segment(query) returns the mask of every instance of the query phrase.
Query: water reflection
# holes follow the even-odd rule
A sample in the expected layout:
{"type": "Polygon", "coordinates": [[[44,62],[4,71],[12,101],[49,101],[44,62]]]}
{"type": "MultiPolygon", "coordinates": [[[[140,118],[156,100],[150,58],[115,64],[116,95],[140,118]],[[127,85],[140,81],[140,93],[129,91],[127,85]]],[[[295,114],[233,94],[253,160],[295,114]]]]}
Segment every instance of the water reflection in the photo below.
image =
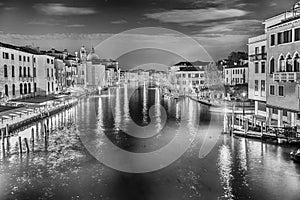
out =
{"type": "MultiPolygon", "coordinates": [[[[123,199],[161,199],[165,200],[200,199],[282,199],[295,200],[300,198],[300,166],[289,160],[290,147],[265,144],[259,141],[222,135],[220,138],[214,137],[215,132],[222,131],[222,124],[211,129],[207,136],[213,140],[218,139],[218,143],[205,158],[199,159],[198,154],[206,134],[205,130],[212,118],[222,121],[225,116],[209,113],[209,109],[188,99],[177,101],[162,98],[158,89],[150,89],[145,92],[143,86],[129,98],[130,86],[124,84],[124,87],[115,88],[100,97],[91,97],[82,99],[76,107],[59,113],[41,122],[36,123],[22,129],[20,133],[4,141],[6,159],[1,156],[0,166],[0,199],[111,199],[116,200],[123,199]],[[123,149],[134,152],[149,152],[163,147],[180,134],[180,125],[182,121],[186,121],[188,133],[192,135],[198,133],[198,126],[202,128],[198,137],[183,156],[167,168],[152,173],[138,174],[122,173],[111,169],[100,163],[88,153],[77,135],[88,134],[95,145],[102,149],[107,144],[103,137],[103,133],[115,144],[123,149]],[[146,125],[150,123],[150,118],[154,120],[155,129],[162,130],[159,134],[147,139],[137,139],[127,134],[123,130],[127,130],[130,119],[141,125],[146,125]],[[31,148],[32,131],[33,129],[34,148],[35,152],[19,156],[18,136],[29,139],[31,148]],[[156,105],[163,105],[168,114],[166,125],[162,124],[161,117],[161,111],[156,105]],[[50,130],[48,151],[45,151],[44,123],[50,130]],[[149,114],[149,109],[154,106],[153,117],[149,114]]],[[[22,150],[26,153],[26,148],[23,142],[22,150]]],[[[3,151],[1,147],[1,155],[3,151]]]]}

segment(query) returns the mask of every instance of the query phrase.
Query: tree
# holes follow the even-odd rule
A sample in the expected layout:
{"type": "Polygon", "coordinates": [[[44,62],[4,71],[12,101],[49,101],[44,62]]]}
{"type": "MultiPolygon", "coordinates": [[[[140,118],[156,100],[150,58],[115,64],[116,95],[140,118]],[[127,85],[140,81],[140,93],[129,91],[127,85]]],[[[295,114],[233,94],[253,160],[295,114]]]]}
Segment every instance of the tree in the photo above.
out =
{"type": "Polygon", "coordinates": [[[233,66],[235,62],[236,63],[239,63],[240,60],[247,60],[248,58],[248,54],[244,52],[231,52],[229,56],[228,57],[228,66],[233,66]]]}

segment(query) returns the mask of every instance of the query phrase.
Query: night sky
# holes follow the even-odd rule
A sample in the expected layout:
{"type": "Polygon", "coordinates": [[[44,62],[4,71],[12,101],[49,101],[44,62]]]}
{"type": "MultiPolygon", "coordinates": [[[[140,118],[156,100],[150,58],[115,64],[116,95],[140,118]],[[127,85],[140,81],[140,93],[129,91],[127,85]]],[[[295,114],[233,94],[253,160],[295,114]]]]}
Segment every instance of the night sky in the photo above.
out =
{"type": "MultiPolygon", "coordinates": [[[[262,21],[292,7],[294,0],[198,0],[99,0],[95,1],[89,0],[80,0],[74,1],[68,0],[62,1],[38,0],[10,0],[6,1],[0,0],[0,41],[21,45],[31,44],[46,49],[54,48],[58,49],[62,49],[66,48],[72,51],[78,50],[82,44],[89,48],[96,45],[101,41],[115,34],[131,29],[145,27],[161,27],[175,30],[194,38],[205,48],[214,60],[220,59],[226,57],[230,51],[247,49],[246,43],[248,38],[263,33],[262,21]]],[[[183,44],[178,44],[181,48],[183,44]]],[[[156,40],[154,36],[152,40],[156,40]]]]}

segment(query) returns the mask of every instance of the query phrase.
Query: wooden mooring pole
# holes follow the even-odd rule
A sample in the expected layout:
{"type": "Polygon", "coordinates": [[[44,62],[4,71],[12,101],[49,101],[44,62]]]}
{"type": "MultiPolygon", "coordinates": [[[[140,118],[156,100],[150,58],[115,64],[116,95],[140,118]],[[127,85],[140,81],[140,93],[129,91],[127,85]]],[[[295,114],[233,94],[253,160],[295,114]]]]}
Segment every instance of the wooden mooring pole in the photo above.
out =
{"type": "Polygon", "coordinates": [[[27,138],[24,138],[24,141],[26,146],[27,154],[31,151],[30,150],[27,138]]]}
{"type": "Polygon", "coordinates": [[[22,141],[20,135],[18,139],[19,139],[19,153],[22,154],[23,153],[22,146],[22,141]]]}
{"type": "Polygon", "coordinates": [[[32,128],[31,131],[31,138],[32,150],[34,153],[34,128],[32,128]]]}

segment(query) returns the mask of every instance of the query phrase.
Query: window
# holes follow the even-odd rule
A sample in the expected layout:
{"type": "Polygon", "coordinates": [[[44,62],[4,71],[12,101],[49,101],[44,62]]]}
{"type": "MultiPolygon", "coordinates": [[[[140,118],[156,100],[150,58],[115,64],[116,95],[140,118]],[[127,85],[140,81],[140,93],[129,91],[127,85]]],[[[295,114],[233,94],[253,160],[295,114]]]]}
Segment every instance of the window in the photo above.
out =
{"type": "Polygon", "coordinates": [[[22,57],[23,56],[19,55],[19,61],[22,61],[22,57]]]}
{"type": "Polygon", "coordinates": [[[47,69],[47,77],[51,77],[49,75],[49,69],[47,69]]]}
{"type": "Polygon", "coordinates": [[[33,61],[35,64],[36,62],[36,58],[34,56],[33,61]]]}
{"type": "Polygon", "coordinates": [[[38,91],[37,90],[37,86],[35,82],[34,84],[34,92],[38,91]]]}
{"type": "Polygon", "coordinates": [[[26,62],[26,56],[23,56],[23,61],[26,62]]]}
{"type": "Polygon", "coordinates": [[[27,84],[25,82],[24,87],[24,94],[27,94],[27,84]]]}
{"type": "Polygon", "coordinates": [[[28,83],[28,92],[30,95],[31,91],[31,85],[32,84],[28,83]]]}
{"type": "Polygon", "coordinates": [[[19,70],[19,77],[22,77],[22,67],[20,65],[19,70]]]}
{"type": "Polygon", "coordinates": [[[14,60],[14,54],[11,54],[11,60],[14,60]]]}
{"type": "MultiPolygon", "coordinates": [[[[195,74],[195,78],[199,78],[199,74],[197,73],[197,74],[195,74]]],[[[83,71],[84,72],[84,71],[83,71]]],[[[84,74],[84,73],[83,73],[84,74]]]]}
{"type": "Polygon", "coordinates": [[[269,73],[272,74],[275,72],[275,61],[273,57],[270,61],[270,69],[269,73]]]}
{"type": "Polygon", "coordinates": [[[51,61],[51,64],[53,64],[53,58],[51,61]]]}
{"type": "Polygon", "coordinates": [[[292,30],[287,30],[289,31],[284,31],[284,41],[282,42],[287,43],[292,42],[292,30]]]}
{"type": "Polygon", "coordinates": [[[4,77],[6,77],[7,79],[8,75],[8,70],[7,72],[8,68],[7,70],[7,65],[4,65],[4,77]]]}
{"type": "Polygon", "coordinates": [[[20,90],[20,95],[24,94],[23,93],[23,86],[21,82],[19,86],[20,90]]]}
{"type": "Polygon", "coordinates": [[[34,66],[33,71],[33,77],[36,77],[36,68],[34,66]]]}
{"type": "Polygon", "coordinates": [[[258,80],[255,80],[255,91],[258,91],[259,86],[258,88],[259,82],[258,80]]]}
{"type": "Polygon", "coordinates": [[[13,65],[12,68],[12,77],[15,77],[15,69],[13,65]]]}
{"type": "Polygon", "coordinates": [[[255,47],[255,55],[259,54],[259,47],[255,47]]]}
{"type": "Polygon", "coordinates": [[[297,28],[297,30],[296,28],[294,32],[295,36],[295,41],[299,41],[300,39],[300,28],[297,28]]]}
{"type": "Polygon", "coordinates": [[[28,77],[30,77],[30,67],[27,68],[28,73],[28,77]]]}
{"type": "Polygon", "coordinates": [[[279,61],[279,72],[285,72],[285,65],[286,63],[283,56],[282,55],[279,61]]]}
{"type": "Polygon", "coordinates": [[[261,65],[261,73],[265,73],[265,62],[262,62],[261,65]]]}
{"type": "Polygon", "coordinates": [[[275,86],[274,85],[270,85],[270,95],[275,95],[275,86]]]}
{"type": "MultiPolygon", "coordinates": [[[[53,69],[51,69],[51,76],[54,77],[53,69]]],[[[189,74],[190,76],[192,75],[190,74],[189,74]]],[[[190,78],[190,77],[189,76],[189,78],[190,78]]]]}
{"type": "Polygon", "coordinates": [[[28,56],[27,58],[27,62],[30,62],[30,57],[28,56]]]}
{"type": "Polygon", "coordinates": [[[275,34],[274,34],[272,35],[271,36],[271,40],[270,45],[273,46],[275,45],[275,34]]]}
{"type": "Polygon", "coordinates": [[[233,74],[235,74],[235,70],[232,70],[233,74]]]}
{"type": "Polygon", "coordinates": [[[12,87],[12,94],[14,97],[15,93],[15,84],[13,84],[12,87]]]}
{"type": "Polygon", "coordinates": [[[47,64],[51,63],[50,62],[49,58],[47,58],[47,64]]]}
{"type": "Polygon", "coordinates": [[[261,92],[265,92],[265,80],[261,80],[261,92]]]}
{"type": "Polygon", "coordinates": [[[261,53],[264,54],[266,53],[266,48],[267,47],[263,46],[261,48],[261,53]]]}
{"type": "Polygon", "coordinates": [[[300,70],[300,62],[299,55],[297,54],[294,59],[294,70],[295,72],[299,72],[300,70]]]}
{"type": "Polygon", "coordinates": [[[9,59],[9,54],[5,52],[3,52],[3,59],[9,59]]]}
{"type": "Polygon", "coordinates": [[[293,64],[292,60],[292,56],[291,58],[290,54],[286,60],[286,71],[288,72],[292,72],[293,70],[293,65],[291,64],[293,64]]]}
{"type": "Polygon", "coordinates": [[[9,92],[8,85],[5,85],[5,94],[8,98],[9,95],[9,92]]]}
{"type": "MultiPolygon", "coordinates": [[[[188,74],[188,78],[191,78],[191,74],[188,74]]],[[[53,74],[53,69],[51,69],[51,73],[53,74]]]]}
{"type": "Polygon", "coordinates": [[[277,36],[277,44],[282,44],[283,42],[283,33],[278,33],[277,36]]]}
{"type": "Polygon", "coordinates": [[[257,61],[255,64],[255,73],[259,73],[259,63],[257,61]]]}
{"type": "Polygon", "coordinates": [[[284,86],[279,86],[278,89],[278,95],[280,96],[284,96],[284,86]]]}
{"type": "Polygon", "coordinates": [[[24,67],[23,70],[23,76],[26,77],[26,67],[24,67]]]}

